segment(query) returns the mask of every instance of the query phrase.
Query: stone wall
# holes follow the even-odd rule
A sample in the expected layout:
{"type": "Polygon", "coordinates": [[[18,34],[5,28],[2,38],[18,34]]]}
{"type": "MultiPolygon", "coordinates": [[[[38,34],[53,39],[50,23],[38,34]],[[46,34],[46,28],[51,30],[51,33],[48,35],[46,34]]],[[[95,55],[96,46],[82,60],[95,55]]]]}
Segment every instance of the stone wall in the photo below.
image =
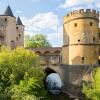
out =
{"type": "Polygon", "coordinates": [[[80,97],[81,99],[82,95],[81,88],[82,87],[82,83],[84,80],[88,82],[88,81],[92,82],[93,80],[92,75],[91,77],[91,73],[92,71],[94,66],[86,65],[62,65],[58,66],[55,67],[53,66],[48,66],[44,69],[49,68],[53,70],[60,75],[61,79],[64,84],[64,86],[62,88],[62,92],[66,93],[68,95],[74,97],[72,98],[76,97],[80,97]]]}

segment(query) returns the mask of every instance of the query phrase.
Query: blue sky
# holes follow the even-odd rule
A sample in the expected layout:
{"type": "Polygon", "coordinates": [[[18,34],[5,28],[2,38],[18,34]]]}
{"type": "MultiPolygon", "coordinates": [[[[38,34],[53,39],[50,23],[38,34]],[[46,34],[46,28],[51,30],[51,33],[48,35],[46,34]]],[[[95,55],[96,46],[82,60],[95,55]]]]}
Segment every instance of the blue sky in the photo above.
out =
{"type": "Polygon", "coordinates": [[[41,33],[45,34],[50,42],[53,46],[62,46],[63,42],[63,16],[67,13],[74,10],[79,9],[83,9],[81,8],[87,9],[85,8],[95,9],[99,11],[100,9],[100,0],[0,0],[0,14],[1,12],[1,15],[9,4],[15,16],[20,16],[23,23],[26,27],[25,28],[25,34],[29,34],[31,36],[37,33],[41,33]]]}

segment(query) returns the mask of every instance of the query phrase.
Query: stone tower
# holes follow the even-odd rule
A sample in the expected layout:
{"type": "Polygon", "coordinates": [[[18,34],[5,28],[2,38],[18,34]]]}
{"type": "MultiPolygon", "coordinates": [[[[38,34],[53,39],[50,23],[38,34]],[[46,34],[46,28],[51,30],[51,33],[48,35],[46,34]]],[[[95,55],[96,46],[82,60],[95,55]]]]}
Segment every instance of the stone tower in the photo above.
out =
{"type": "Polygon", "coordinates": [[[2,46],[3,44],[9,47],[14,48],[16,45],[15,46],[16,42],[16,26],[15,28],[16,24],[16,19],[13,14],[10,8],[10,6],[8,6],[3,15],[0,15],[0,29],[2,36],[3,37],[1,41],[2,41],[2,46]]]}
{"type": "Polygon", "coordinates": [[[19,17],[17,18],[16,31],[16,35],[17,33],[16,40],[16,45],[19,46],[24,46],[24,26],[21,21],[19,17]]]}
{"type": "Polygon", "coordinates": [[[16,48],[18,46],[24,46],[24,26],[21,21],[19,17],[18,18],[16,23],[16,18],[13,14],[11,9],[10,6],[8,6],[5,11],[4,14],[0,15],[0,46],[4,45],[10,47],[12,49],[16,48]]]}
{"type": "Polygon", "coordinates": [[[88,9],[84,10],[85,9],[82,9],[74,11],[69,14],[68,13],[65,17],[64,15],[64,23],[63,27],[64,31],[64,42],[63,53],[65,53],[63,57],[66,64],[67,63],[71,65],[80,64],[84,65],[82,64],[96,64],[99,58],[100,52],[100,37],[99,20],[99,12],[96,12],[96,10],[92,10],[88,9]],[[70,58],[68,59],[69,60],[65,59],[64,59],[66,54],[66,59],[67,58],[70,58]]]}

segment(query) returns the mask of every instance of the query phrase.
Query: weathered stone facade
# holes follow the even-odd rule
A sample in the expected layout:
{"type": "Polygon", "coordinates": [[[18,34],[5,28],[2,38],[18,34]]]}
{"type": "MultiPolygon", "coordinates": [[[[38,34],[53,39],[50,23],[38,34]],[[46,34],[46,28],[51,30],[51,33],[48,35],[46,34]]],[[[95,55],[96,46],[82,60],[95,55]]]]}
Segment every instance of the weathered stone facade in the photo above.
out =
{"type": "MultiPolygon", "coordinates": [[[[79,64],[79,65],[82,64],[84,65],[89,64],[96,64],[99,58],[100,52],[100,36],[99,19],[99,12],[96,12],[96,10],[86,9],[87,10],[82,9],[80,10],[78,12],[78,10],[71,12],[71,13],[64,16],[64,22],[63,26],[64,32],[64,44],[62,54],[64,54],[66,50],[68,53],[67,52],[68,59],[64,59],[63,61],[67,63],[66,64],[74,65],[79,64]]],[[[63,56],[64,58],[66,57],[64,56],[63,56]]]]}
{"type": "Polygon", "coordinates": [[[21,21],[19,17],[18,18],[16,22],[16,18],[13,14],[10,8],[10,6],[8,6],[3,15],[0,15],[0,46],[4,45],[10,47],[12,49],[16,48],[16,47],[20,46],[24,47],[24,26],[21,21]]]}

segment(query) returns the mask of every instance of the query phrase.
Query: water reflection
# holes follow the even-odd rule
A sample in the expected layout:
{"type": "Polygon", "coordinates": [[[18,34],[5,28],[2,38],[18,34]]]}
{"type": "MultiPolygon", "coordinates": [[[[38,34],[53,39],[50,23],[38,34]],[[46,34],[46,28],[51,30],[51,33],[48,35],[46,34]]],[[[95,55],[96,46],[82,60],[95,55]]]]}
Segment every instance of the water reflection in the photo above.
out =
{"type": "Polygon", "coordinates": [[[60,74],[54,73],[49,74],[46,78],[46,83],[48,91],[53,94],[60,94],[61,90],[61,88],[63,84],[59,75],[60,74]]]}

